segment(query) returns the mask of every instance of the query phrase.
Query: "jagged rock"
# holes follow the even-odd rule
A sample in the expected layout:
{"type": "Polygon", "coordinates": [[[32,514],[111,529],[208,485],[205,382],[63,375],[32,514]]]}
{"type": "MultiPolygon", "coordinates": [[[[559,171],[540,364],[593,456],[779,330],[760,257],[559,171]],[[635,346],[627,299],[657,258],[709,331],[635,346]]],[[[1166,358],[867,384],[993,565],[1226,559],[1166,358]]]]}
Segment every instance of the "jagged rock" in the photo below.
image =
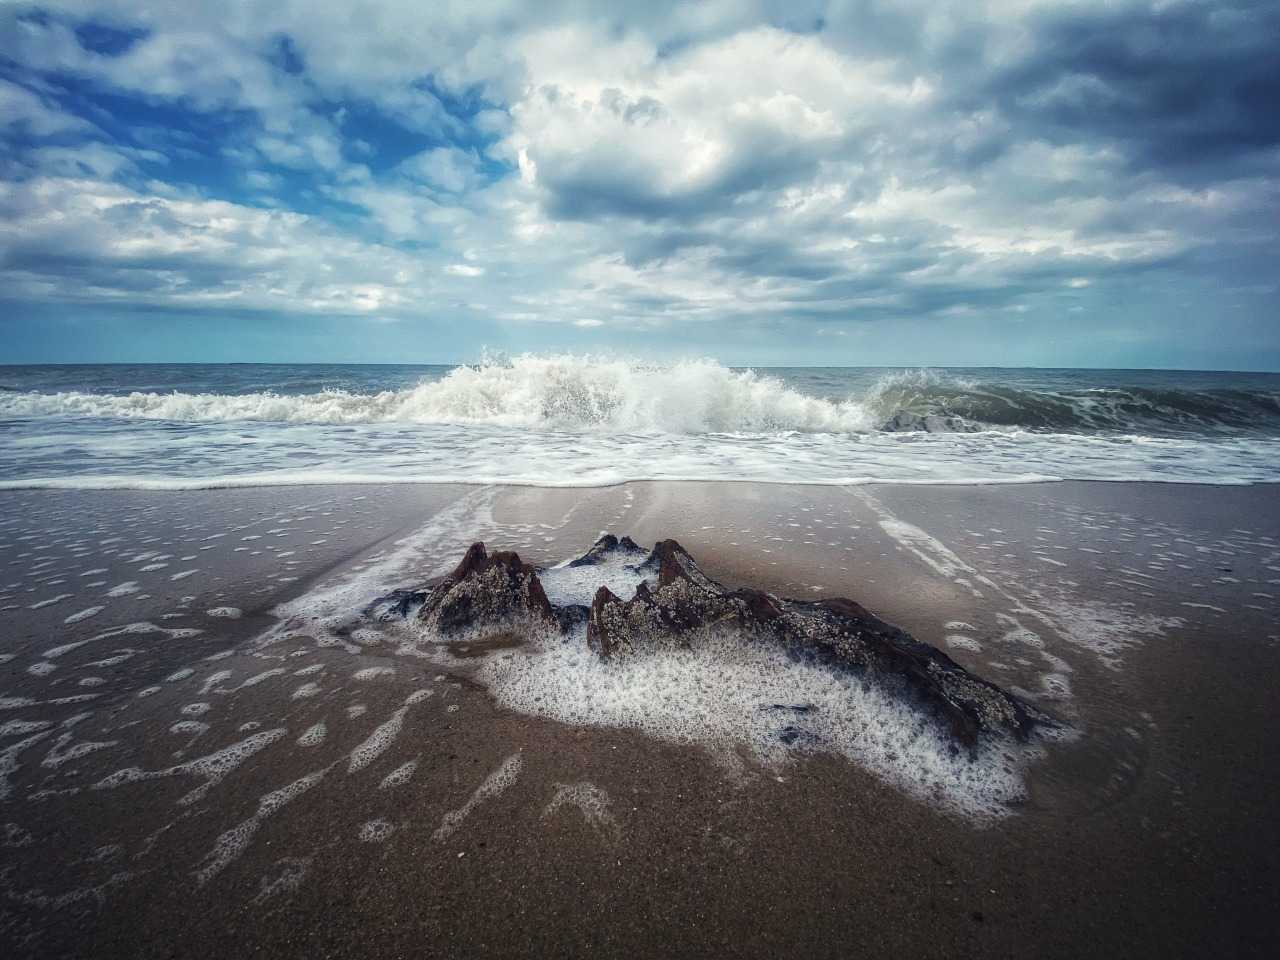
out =
{"type": "Polygon", "coordinates": [[[417,617],[430,629],[446,635],[478,627],[493,627],[523,622],[559,627],[556,612],[548,600],[533,566],[523,562],[515,552],[497,552],[489,556],[483,543],[476,542],[470,547],[458,567],[428,591],[417,617]]]}
{"type": "MultiPolygon", "coordinates": [[[[596,592],[589,610],[578,603],[555,606],[549,602],[535,569],[510,552],[487,554],[483,543],[472,544],[460,565],[439,583],[422,591],[399,591],[375,601],[370,610],[402,615],[421,598],[420,620],[430,629],[445,635],[471,630],[527,624],[568,631],[586,621],[586,643],[601,658],[621,658],[666,646],[687,647],[716,629],[739,632],[745,642],[779,643],[790,655],[862,675],[882,688],[910,698],[938,715],[962,744],[974,745],[982,732],[1008,731],[1024,738],[1038,725],[1054,725],[1051,719],[1027,703],[965,670],[942,652],[883,621],[852,600],[836,598],[815,601],[779,598],[752,588],[727,589],[701,571],[690,555],[674,539],[659,542],[648,555],[630,539],[606,535],[567,567],[600,567],[635,575],[634,597],[624,601],[603,585],[596,592]]],[[[803,715],[816,708],[803,704],[771,704],[761,708],[803,715]]],[[[806,736],[800,727],[786,727],[781,735],[787,744],[806,736]]]]}
{"type": "Polygon", "coordinates": [[[938,713],[961,742],[973,744],[982,730],[1006,729],[1024,738],[1035,725],[1049,723],[1049,718],[999,687],[971,674],[940,651],[878,618],[853,601],[841,598],[811,601],[777,598],[753,589],[728,590],[704,574],[676,540],[659,542],[644,565],[657,571],[658,581],[654,589],[642,582],[631,600],[623,601],[606,588],[598,590],[588,618],[588,645],[602,657],[624,656],[646,648],[690,644],[702,630],[726,627],[745,632],[749,637],[782,643],[793,656],[812,659],[868,675],[886,687],[899,687],[938,713]]]}
{"type": "Polygon", "coordinates": [[[593,566],[614,558],[616,554],[630,555],[639,558],[648,557],[648,552],[634,542],[629,536],[625,536],[620,539],[613,535],[606,533],[597,540],[587,552],[569,563],[569,567],[593,566]]]}
{"type": "Polygon", "coordinates": [[[421,605],[427,598],[428,590],[396,589],[385,595],[377,598],[361,611],[365,617],[382,622],[406,618],[413,607],[421,605]]]}

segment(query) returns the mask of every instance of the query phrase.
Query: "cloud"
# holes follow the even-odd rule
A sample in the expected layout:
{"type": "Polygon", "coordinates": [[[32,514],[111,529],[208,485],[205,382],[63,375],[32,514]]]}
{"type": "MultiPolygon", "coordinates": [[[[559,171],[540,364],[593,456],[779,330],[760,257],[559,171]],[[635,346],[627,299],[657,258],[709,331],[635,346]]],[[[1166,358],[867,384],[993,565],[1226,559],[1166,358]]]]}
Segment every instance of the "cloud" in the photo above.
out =
{"type": "MultiPolygon", "coordinates": [[[[534,343],[550,326],[638,336],[703,327],[710,342],[747,328],[778,340],[834,336],[857,325],[962,324],[976,315],[1055,339],[1063,316],[1081,341],[1122,325],[1134,307],[1167,317],[1167,303],[1220,303],[1265,337],[1279,224],[1280,79],[1273,62],[1280,24],[1274,4],[1017,0],[614,5],[577,0],[533,5],[501,0],[420,4],[388,0],[314,6],[239,0],[216,6],[77,0],[0,10],[3,279],[31,302],[72,301],[363,317],[497,317],[534,343]]],[[[1221,319],[1184,307],[1170,336],[1208,343],[1221,319]]]]}
{"type": "Polygon", "coordinates": [[[0,80],[0,124],[12,131],[17,130],[35,138],[45,138],[60,134],[75,133],[93,133],[95,129],[92,124],[81,118],[62,111],[49,98],[41,96],[16,83],[0,80]]]}
{"type": "Polygon", "coordinates": [[[799,37],[764,27],[668,58],[632,42],[610,47],[604,38],[581,32],[560,32],[553,41],[539,37],[529,42],[535,75],[546,78],[512,109],[514,127],[504,146],[518,157],[524,176],[544,190],[544,203],[552,217],[590,219],[613,216],[681,220],[723,211],[745,198],[810,180],[827,157],[846,163],[864,152],[876,123],[892,112],[909,122],[913,107],[929,99],[924,81],[894,82],[883,65],[843,59],[812,37],[799,37]],[[585,51],[595,51],[596,69],[584,74],[585,51]]]}
{"type": "Polygon", "coordinates": [[[467,151],[454,147],[436,147],[417,154],[400,163],[400,170],[406,177],[447,193],[459,194],[482,185],[485,180],[478,155],[473,151],[467,151]]]}
{"type": "Polygon", "coordinates": [[[1199,168],[1244,160],[1280,146],[1280,117],[1273,105],[1280,100],[1280,71],[1274,66],[1275,44],[1280,35],[1280,8],[1268,2],[1170,3],[1047,9],[1032,19],[1038,41],[1030,52],[994,73],[985,88],[1015,121],[1059,141],[1107,139],[1123,148],[1135,167],[1181,176],[1200,175],[1199,168]]]}
{"type": "Polygon", "coordinates": [[[206,310],[281,310],[290,312],[359,315],[394,312],[423,296],[442,293],[419,262],[394,249],[354,242],[324,224],[298,214],[186,197],[148,195],[99,181],[43,178],[0,187],[0,244],[11,293],[79,302],[109,301],[206,310]]]}

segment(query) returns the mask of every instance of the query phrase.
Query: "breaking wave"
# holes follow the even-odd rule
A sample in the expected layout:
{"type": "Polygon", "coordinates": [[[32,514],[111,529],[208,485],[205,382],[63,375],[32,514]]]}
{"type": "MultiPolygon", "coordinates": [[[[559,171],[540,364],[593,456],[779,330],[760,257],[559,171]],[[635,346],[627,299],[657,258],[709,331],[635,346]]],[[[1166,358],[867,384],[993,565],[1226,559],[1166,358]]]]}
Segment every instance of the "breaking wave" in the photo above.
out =
{"type": "Polygon", "coordinates": [[[880,431],[970,432],[1000,430],[1070,433],[1136,432],[1157,434],[1280,430],[1280,392],[1097,387],[1063,390],[1038,389],[922,371],[888,374],[859,396],[813,396],[773,375],[728,368],[709,360],[689,360],[665,365],[573,355],[527,356],[454,368],[441,377],[406,389],[365,392],[331,389],[301,394],[258,392],[237,394],[137,392],[118,394],[72,391],[52,393],[25,392],[0,394],[0,418],[60,417],[205,423],[247,421],[305,424],[399,423],[473,425],[574,432],[702,434],[865,433],[880,431]]]}

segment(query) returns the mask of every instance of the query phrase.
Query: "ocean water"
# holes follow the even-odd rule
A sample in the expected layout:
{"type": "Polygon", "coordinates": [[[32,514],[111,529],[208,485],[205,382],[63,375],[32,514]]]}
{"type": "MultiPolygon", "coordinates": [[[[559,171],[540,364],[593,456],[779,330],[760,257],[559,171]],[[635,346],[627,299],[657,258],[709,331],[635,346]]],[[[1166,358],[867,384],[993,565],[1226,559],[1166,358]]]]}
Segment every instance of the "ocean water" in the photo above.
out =
{"type": "Polygon", "coordinates": [[[108,365],[0,367],[0,488],[186,488],[306,483],[457,481],[552,485],[601,485],[641,479],[741,480],[833,484],[880,482],[999,483],[1067,479],[1235,484],[1280,481],[1280,375],[1203,372],[1038,370],[1030,369],[728,368],[708,359],[656,364],[615,358],[530,355],[466,366],[350,365],[108,365]]]}

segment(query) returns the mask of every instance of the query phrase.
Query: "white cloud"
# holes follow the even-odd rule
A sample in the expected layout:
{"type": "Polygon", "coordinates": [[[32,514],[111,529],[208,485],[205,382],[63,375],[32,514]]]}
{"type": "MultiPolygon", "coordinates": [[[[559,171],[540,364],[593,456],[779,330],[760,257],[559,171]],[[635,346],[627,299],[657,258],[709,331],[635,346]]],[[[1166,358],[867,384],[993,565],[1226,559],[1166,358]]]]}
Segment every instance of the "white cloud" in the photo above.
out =
{"type": "Polygon", "coordinates": [[[572,1],[442,0],[428,11],[408,0],[312,5],[246,0],[216,5],[54,1],[53,16],[36,21],[0,10],[0,52],[34,77],[31,89],[0,81],[0,117],[36,137],[106,136],[65,111],[35,80],[42,70],[196,113],[247,115],[220,144],[233,182],[270,210],[209,199],[180,182],[141,184],[143,161],[190,159],[186,143],[138,130],[132,144],[49,142],[26,150],[5,169],[15,182],[4,185],[6,278],[37,295],[386,316],[479,311],[519,324],[541,321],[628,331],[690,321],[817,318],[814,327],[834,336],[853,319],[956,315],[1094,298],[1107,278],[1178,258],[1264,261],[1276,246],[1274,162],[1185,184],[1174,171],[1139,164],[1121,136],[1047,129],[1017,112],[1029,103],[1042,115],[1097,95],[1105,79],[1055,79],[1003,96],[996,79],[1035,65],[1042,31],[1068,16],[1146,16],[1144,4],[1052,4],[1019,0],[943,4],[924,2],[591,5],[572,1]],[[121,56],[93,54],[78,43],[70,24],[87,13],[148,31],[121,56]],[[402,159],[408,136],[384,140],[357,119],[369,111],[431,143],[402,159]],[[303,69],[283,71],[271,59],[286,35],[303,69]],[[301,196],[309,216],[286,209],[301,196]]]}
{"type": "Polygon", "coordinates": [[[21,128],[31,136],[40,138],[67,133],[93,133],[96,127],[86,121],[63,111],[55,103],[17,84],[0,79],[0,127],[21,128]]]}
{"type": "Polygon", "coordinates": [[[459,193],[479,187],[484,180],[480,167],[480,159],[474,151],[463,150],[456,147],[437,147],[412,156],[400,164],[400,171],[406,176],[448,193],[459,193]]]}

